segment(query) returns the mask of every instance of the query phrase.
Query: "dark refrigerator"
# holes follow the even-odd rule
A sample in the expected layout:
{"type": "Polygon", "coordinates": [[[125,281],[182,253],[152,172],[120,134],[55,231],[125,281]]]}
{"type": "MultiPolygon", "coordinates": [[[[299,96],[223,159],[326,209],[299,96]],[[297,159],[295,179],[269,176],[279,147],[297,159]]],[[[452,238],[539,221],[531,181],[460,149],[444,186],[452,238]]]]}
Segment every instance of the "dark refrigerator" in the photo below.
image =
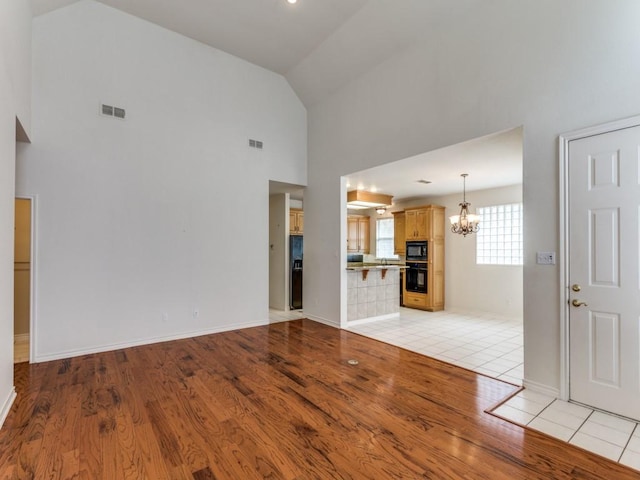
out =
{"type": "Polygon", "coordinates": [[[290,235],[290,259],[289,263],[290,275],[290,309],[294,310],[302,308],[302,298],[303,266],[303,236],[299,235],[290,235]]]}

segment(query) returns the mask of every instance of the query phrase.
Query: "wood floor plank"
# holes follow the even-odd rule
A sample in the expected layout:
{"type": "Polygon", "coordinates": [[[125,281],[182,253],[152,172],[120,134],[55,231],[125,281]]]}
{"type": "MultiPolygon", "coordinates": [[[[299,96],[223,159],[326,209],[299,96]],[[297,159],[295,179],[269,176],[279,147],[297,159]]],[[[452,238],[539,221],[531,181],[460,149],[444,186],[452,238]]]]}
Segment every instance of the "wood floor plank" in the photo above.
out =
{"type": "Polygon", "coordinates": [[[0,479],[151,479],[155,480],[264,479],[496,479],[639,479],[638,472],[533,431],[528,430],[487,414],[485,410],[515,391],[517,387],[393,346],[307,320],[294,321],[34,365],[16,364],[15,371],[18,397],[0,434],[0,479]],[[358,360],[358,365],[349,365],[350,358],[358,360]]]}

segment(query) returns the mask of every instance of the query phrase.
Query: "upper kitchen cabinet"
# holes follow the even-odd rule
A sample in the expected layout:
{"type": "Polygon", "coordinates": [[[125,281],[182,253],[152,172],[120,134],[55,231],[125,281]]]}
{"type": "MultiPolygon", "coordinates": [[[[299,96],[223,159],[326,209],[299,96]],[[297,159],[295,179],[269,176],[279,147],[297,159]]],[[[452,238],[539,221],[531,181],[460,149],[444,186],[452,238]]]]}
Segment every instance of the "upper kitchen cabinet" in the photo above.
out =
{"type": "Polygon", "coordinates": [[[303,235],[304,219],[304,213],[302,209],[297,209],[291,208],[289,213],[290,219],[290,234],[297,235],[303,235]]]}
{"type": "Polygon", "coordinates": [[[405,255],[406,247],[406,221],[405,212],[403,211],[401,212],[393,212],[394,220],[394,254],[399,255],[405,255]]]}
{"type": "Polygon", "coordinates": [[[347,219],[348,228],[347,231],[347,253],[359,253],[370,254],[370,216],[361,216],[349,215],[347,219]]]}
{"type": "Polygon", "coordinates": [[[427,240],[429,236],[429,222],[427,221],[428,211],[428,207],[422,207],[418,208],[405,210],[405,241],[414,240],[427,240]]]}

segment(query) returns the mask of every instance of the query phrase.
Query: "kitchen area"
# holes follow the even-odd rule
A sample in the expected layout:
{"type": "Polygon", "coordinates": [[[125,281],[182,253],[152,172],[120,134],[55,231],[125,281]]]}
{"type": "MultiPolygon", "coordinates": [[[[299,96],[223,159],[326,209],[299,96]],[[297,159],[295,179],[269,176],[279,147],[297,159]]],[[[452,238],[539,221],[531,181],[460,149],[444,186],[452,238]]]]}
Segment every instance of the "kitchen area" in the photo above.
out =
{"type": "Polygon", "coordinates": [[[347,240],[347,319],[350,325],[399,317],[401,306],[429,311],[439,311],[444,309],[444,207],[436,205],[423,205],[395,211],[389,217],[387,209],[392,203],[392,196],[355,190],[348,193],[347,240]],[[392,230],[390,241],[386,246],[384,240],[391,232],[385,234],[385,227],[392,230]]]}
{"type": "Polygon", "coordinates": [[[347,258],[343,295],[346,307],[341,326],[350,331],[519,385],[523,378],[522,172],[522,129],[517,128],[345,175],[347,220],[347,258]]]}

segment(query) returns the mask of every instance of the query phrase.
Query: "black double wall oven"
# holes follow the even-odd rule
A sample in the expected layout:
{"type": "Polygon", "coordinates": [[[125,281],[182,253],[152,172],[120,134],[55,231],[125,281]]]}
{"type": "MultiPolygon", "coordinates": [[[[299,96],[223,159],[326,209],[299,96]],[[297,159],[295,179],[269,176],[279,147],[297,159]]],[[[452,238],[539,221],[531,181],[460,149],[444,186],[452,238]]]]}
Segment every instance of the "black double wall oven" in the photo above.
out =
{"type": "Polygon", "coordinates": [[[406,241],[406,264],[407,268],[405,274],[405,287],[407,292],[420,293],[427,294],[427,273],[428,251],[428,241],[406,241]]]}

